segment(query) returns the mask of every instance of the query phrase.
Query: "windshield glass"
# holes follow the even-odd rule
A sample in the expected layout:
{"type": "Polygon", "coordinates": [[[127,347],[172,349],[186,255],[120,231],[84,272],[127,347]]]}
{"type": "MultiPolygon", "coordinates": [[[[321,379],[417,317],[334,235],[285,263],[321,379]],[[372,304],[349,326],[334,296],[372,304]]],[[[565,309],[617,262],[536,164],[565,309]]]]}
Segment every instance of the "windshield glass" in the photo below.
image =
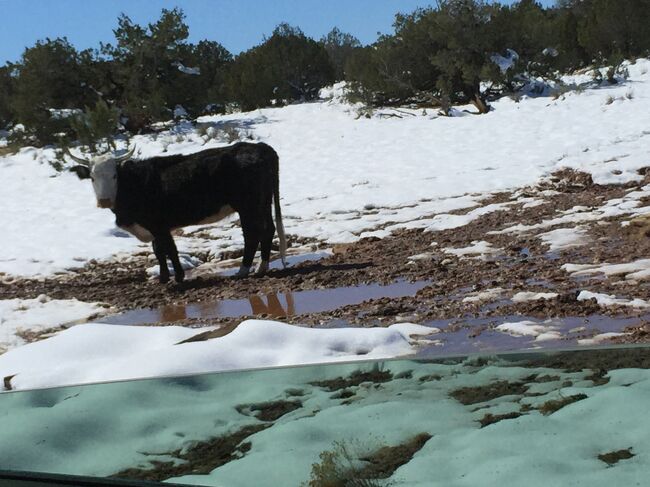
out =
{"type": "Polygon", "coordinates": [[[559,352],[532,352],[496,356],[377,361],[245,371],[13,392],[0,395],[0,454],[2,469],[218,486],[443,485],[567,485],[578,480],[589,485],[633,485],[648,478],[650,466],[646,460],[650,444],[645,426],[650,395],[650,349],[644,347],[559,352]]]}

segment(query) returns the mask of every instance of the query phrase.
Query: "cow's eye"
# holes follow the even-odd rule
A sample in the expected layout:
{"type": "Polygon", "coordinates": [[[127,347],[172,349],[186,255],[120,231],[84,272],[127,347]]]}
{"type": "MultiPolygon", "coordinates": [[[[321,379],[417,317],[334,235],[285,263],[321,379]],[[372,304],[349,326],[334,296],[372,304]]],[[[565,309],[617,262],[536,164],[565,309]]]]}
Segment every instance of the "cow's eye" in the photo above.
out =
{"type": "Polygon", "coordinates": [[[94,181],[95,180],[93,176],[90,177],[90,178],[93,183],[94,181]]]}

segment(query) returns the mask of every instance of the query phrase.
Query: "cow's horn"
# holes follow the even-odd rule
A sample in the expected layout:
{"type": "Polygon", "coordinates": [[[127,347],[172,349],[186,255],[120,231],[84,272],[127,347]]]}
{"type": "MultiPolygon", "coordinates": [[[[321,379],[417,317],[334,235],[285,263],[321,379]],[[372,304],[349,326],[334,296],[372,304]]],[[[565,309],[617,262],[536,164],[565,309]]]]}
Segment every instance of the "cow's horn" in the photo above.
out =
{"type": "Polygon", "coordinates": [[[64,153],[74,160],[76,162],[87,167],[90,167],[91,163],[90,161],[80,157],[78,157],[72,154],[67,147],[65,148],[64,149],[64,153]]]}
{"type": "Polygon", "coordinates": [[[116,162],[122,162],[131,158],[131,157],[134,153],[136,148],[135,145],[134,145],[132,149],[126,153],[122,155],[115,158],[116,162]]]}

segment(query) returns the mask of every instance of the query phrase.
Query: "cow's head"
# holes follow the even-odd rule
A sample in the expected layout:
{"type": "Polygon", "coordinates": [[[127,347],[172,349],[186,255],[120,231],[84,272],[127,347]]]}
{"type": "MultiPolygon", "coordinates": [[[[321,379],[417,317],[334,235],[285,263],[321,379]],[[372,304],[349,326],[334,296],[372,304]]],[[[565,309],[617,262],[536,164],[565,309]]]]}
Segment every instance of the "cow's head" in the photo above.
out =
{"type": "Polygon", "coordinates": [[[135,150],[135,146],[131,150],[124,154],[119,156],[109,153],[95,156],[88,160],[73,155],[66,148],[66,154],[80,165],[70,168],[81,179],[91,178],[97,201],[97,206],[101,208],[114,208],[117,191],[117,169],[119,164],[132,156],[135,150]]]}

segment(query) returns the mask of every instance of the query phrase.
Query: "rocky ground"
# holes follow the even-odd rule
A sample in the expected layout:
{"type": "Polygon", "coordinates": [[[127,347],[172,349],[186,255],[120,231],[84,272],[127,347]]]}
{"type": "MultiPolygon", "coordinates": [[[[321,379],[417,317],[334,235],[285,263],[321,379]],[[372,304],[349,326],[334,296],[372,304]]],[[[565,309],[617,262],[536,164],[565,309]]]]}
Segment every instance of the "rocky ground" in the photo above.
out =
{"type": "MultiPolygon", "coordinates": [[[[633,263],[650,256],[650,239],[646,235],[646,222],[633,209],[644,207],[650,200],[642,188],[650,182],[650,175],[642,174],[643,180],[625,185],[602,186],[593,184],[590,175],[564,170],[529,188],[492,195],[482,202],[486,212],[464,226],[430,233],[418,228],[396,230],[388,238],[365,238],[355,243],[333,246],[333,255],[317,261],[304,262],[283,270],[272,270],[266,277],[239,279],[198,272],[181,284],[162,285],[146,276],[145,267],[151,264],[147,255],[140,255],[128,263],[109,262],[93,263],[78,271],[46,280],[16,280],[0,284],[0,299],[31,298],[44,294],[54,298],[104,302],[120,311],[164,307],[168,312],[163,322],[192,325],[220,323],[231,329],[246,316],[269,317],[310,326],[327,326],[333,323],[354,326],[371,326],[405,321],[442,326],[441,343],[463,330],[463,340],[485,339],[499,324],[519,318],[554,323],[561,336],[555,341],[585,339],[604,331],[626,332],[607,339],[620,342],[643,342],[650,336],[650,279],[627,272],[604,273],[597,269],[580,272],[562,266],[569,264],[610,264],[633,263]],[[395,284],[393,288],[407,282],[422,282],[421,290],[399,298],[379,297],[352,304],[322,295],[325,302],[319,311],[296,314],[291,303],[300,303],[302,291],[331,289],[368,284],[395,284]],[[189,316],[183,311],[188,304],[226,302],[229,300],[250,300],[250,311],[238,316],[189,316]],[[582,290],[607,295],[615,301],[604,303],[584,295],[578,299],[582,290]],[[562,245],[549,244],[543,234],[560,230],[562,245]],[[631,202],[617,205],[628,210],[616,212],[607,211],[614,203],[627,199],[631,202]]],[[[312,242],[311,249],[327,248],[326,243],[312,242]]],[[[459,216],[477,210],[473,208],[456,212],[459,216]]]]}

